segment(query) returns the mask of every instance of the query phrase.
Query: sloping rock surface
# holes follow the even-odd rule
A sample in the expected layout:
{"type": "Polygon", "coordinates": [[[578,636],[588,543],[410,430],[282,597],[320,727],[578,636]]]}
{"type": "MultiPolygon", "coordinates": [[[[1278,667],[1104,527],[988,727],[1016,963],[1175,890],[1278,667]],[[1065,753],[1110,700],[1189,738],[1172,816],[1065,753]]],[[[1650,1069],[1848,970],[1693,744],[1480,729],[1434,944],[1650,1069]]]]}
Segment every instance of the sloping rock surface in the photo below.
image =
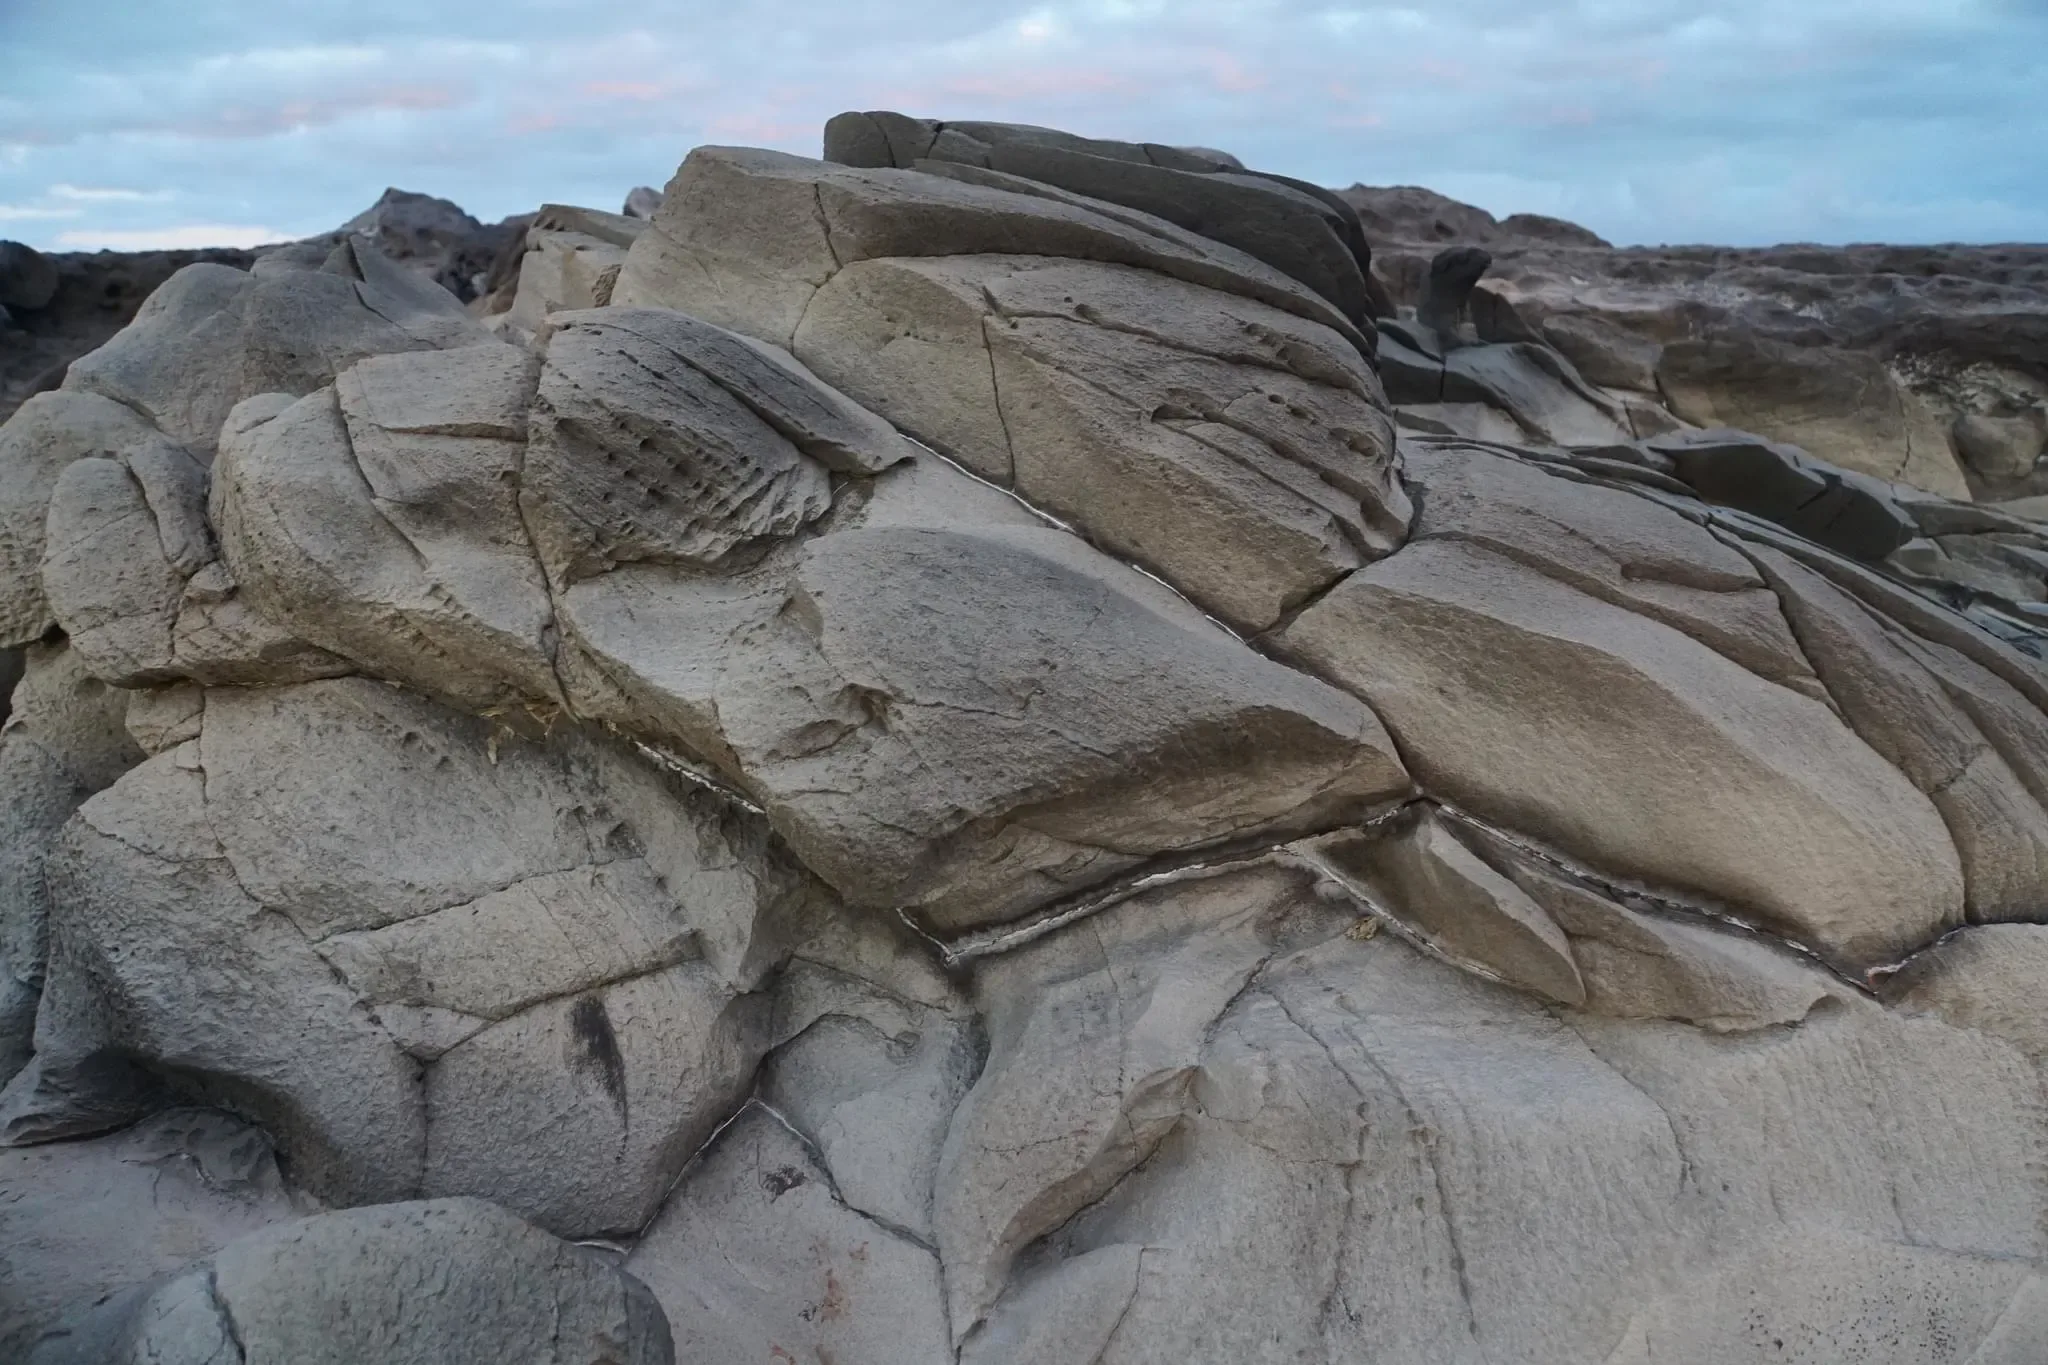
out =
{"type": "MultiPolygon", "coordinates": [[[[474,310],[352,235],[173,277],[121,334],[0,428],[0,791],[0,1353],[35,1361],[874,1365],[1872,1361],[1895,1365],[2037,1365],[2048,1332],[2048,1128],[2038,996],[2048,964],[2048,539],[2022,515],[1948,496],[1901,405],[1917,371],[1840,338],[1767,364],[1583,307],[1539,315],[1498,288],[1527,252],[1616,254],[1560,223],[1490,220],[1406,191],[1365,211],[1203,150],[872,113],[833,120],[826,159],[700,148],[634,217],[549,205],[474,310]],[[1409,234],[1434,293],[1374,297],[1372,233],[1409,234]],[[1860,429],[1829,407],[1844,374],[1857,382],[1860,429]]],[[[2013,470],[2026,419],[1967,427],[1976,465],[2013,470]]]]}

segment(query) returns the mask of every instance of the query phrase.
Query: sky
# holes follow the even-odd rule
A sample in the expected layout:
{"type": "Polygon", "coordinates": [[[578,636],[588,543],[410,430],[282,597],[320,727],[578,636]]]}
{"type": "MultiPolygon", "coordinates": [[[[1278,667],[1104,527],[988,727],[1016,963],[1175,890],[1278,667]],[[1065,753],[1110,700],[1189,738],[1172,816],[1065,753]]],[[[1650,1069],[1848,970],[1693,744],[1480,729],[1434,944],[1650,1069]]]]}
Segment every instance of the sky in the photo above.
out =
{"type": "Polygon", "coordinates": [[[1328,184],[1421,184],[1490,210],[1566,216],[1620,243],[2048,241],[2048,0],[1420,0],[1409,6],[1275,0],[720,0],[0,0],[0,234],[48,250],[254,244],[331,231],[393,186],[449,197],[487,221],[556,201],[616,210],[632,185],[663,185],[690,148],[706,143],[766,146],[817,156],[823,121],[843,109],[891,109],[926,117],[1031,122],[1097,136],[1222,147],[1256,166],[1328,184]]]}

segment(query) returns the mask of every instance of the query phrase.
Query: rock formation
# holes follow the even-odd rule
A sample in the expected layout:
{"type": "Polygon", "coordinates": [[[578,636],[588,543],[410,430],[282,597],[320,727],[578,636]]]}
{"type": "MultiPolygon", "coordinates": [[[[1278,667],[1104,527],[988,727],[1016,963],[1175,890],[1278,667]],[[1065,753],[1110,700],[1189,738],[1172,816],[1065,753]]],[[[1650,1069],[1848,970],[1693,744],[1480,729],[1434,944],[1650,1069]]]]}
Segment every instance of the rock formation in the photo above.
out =
{"type": "Polygon", "coordinates": [[[0,241],[0,421],[5,421],[28,397],[60,386],[68,364],[101,347],[134,318],[142,304],[173,275],[194,263],[212,263],[247,271],[257,259],[281,254],[315,266],[337,247],[355,239],[369,242],[384,256],[432,280],[466,303],[485,293],[496,258],[509,253],[515,265],[524,246],[525,221],[516,218],[484,225],[447,200],[390,188],[373,206],[330,234],[255,250],[226,249],[45,254],[16,242],[0,241]]]}
{"type": "Polygon", "coordinates": [[[1503,220],[1421,189],[1353,187],[1343,195],[1362,215],[1384,286],[1398,305],[1422,305],[1433,259],[1448,247],[1483,247],[1494,259],[1471,314],[1483,341],[1548,343],[1589,379],[1631,407],[1652,400],[1688,424],[1747,428],[1848,468],[1955,497],[2012,499],[2048,493],[2048,330],[2048,249],[2039,246],[1663,247],[1615,248],[1576,225],[1524,214],[1503,220]]]}
{"type": "Polygon", "coordinates": [[[362,240],[180,271],[124,330],[0,428],[0,654],[19,673],[0,747],[0,1357],[38,1361],[955,1365],[1848,1360],[2023,1365],[2048,1351],[2048,1120],[2035,996],[2048,962],[2047,539],[2025,519],[1844,467],[1790,442],[1623,399],[1546,337],[1490,334],[1480,251],[1450,257],[1428,318],[1374,303],[1366,223],[1345,202],[1198,150],[856,113],[827,129],[827,161],[732,147],[692,151],[647,218],[548,206],[485,318],[362,240]]]}

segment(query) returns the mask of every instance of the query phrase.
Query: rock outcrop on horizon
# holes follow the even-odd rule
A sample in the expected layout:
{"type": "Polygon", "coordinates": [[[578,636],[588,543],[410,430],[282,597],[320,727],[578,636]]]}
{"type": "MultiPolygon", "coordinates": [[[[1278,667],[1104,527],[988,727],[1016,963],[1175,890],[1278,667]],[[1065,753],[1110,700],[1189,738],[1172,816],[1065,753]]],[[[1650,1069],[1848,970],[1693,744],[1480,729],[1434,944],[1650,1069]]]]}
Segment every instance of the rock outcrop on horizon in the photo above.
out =
{"type": "Polygon", "coordinates": [[[472,307],[362,238],[178,272],[122,331],[0,427],[0,661],[15,673],[0,776],[0,1359],[79,1362],[979,1365],[1828,1361],[2029,1365],[2048,1352],[2048,1031],[2048,677],[2038,525],[1754,430],[1698,423],[1542,334],[1489,334],[1506,235],[1594,253],[1567,225],[1509,221],[1443,260],[1432,295],[1372,286],[1391,259],[1347,201],[1203,150],[872,113],[834,119],[820,160],[730,146],[692,150],[647,216],[547,205],[472,307]]]}
{"type": "Polygon", "coordinates": [[[1696,425],[1745,427],[1846,467],[1954,497],[2009,500],[2048,494],[2048,288],[2048,246],[1615,247],[1573,224],[1525,214],[1503,220],[1421,189],[1353,187],[1343,196],[1361,211],[1389,296],[1410,308],[1421,303],[1431,262],[1448,247],[1483,247],[1492,265],[1469,310],[1478,340],[1506,343],[1542,342],[1561,352],[1593,384],[1657,400],[1679,418],[1696,425]]]}

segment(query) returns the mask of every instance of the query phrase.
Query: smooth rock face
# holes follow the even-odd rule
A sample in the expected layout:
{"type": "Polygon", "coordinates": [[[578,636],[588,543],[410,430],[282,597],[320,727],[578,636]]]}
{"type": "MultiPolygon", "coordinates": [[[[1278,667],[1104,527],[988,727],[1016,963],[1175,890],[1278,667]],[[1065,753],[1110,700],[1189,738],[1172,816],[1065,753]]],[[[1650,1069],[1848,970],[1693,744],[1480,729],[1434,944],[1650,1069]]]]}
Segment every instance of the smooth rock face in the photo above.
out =
{"type": "Polygon", "coordinates": [[[1768,682],[1677,629],[1624,611],[1479,546],[1427,539],[1354,575],[1300,618],[1282,637],[1288,650],[1369,700],[1416,767],[1421,785],[1503,825],[1539,836],[1608,872],[1711,896],[1799,938],[1840,962],[1868,967],[1927,941],[1962,920],[1964,883],[1955,848],[1934,806],[1821,703],[1768,682]],[[1705,780],[1718,795],[1710,808],[1689,797],[1705,780]]]}
{"type": "Polygon", "coordinates": [[[0,1356],[24,1360],[37,1337],[71,1311],[88,1307],[134,1285],[176,1271],[246,1234],[302,1216],[279,1173],[269,1142],[259,1130],[216,1111],[181,1109],[162,1112],[118,1133],[86,1141],[0,1151],[0,1237],[9,1251],[0,1261],[0,1356]]]}
{"type": "Polygon", "coordinates": [[[518,1358],[542,1365],[670,1365],[676,1358],[664,1316],[645,1286],[598,1253],[571,1246],[480,1200],[438,1200],[327,1213],[236,1240],[184,1274],[119,1299],[45,1340],[30,1360],[36,1365],[82,1365],[103,1360],[128,1365],[206,1365],[229,1359],[344,1365],[478,1365],[518,1358]]]}
{"type": "Polygon", "coordinates": [[[1112,554],[1146,564],[1207,609],[1245,629],[1260,630],[1349,570],[1398,544],[1408,507],[1392,472],[1392,433],[1379,387],[1360,358],[1334,333],[1269,307],[1124,266],[980,256],[870,261],[847,267],[817,292],[792,343],[796,354],[824,378],[978,474],[1006,486],[1073,525],[1112,554]]]}

